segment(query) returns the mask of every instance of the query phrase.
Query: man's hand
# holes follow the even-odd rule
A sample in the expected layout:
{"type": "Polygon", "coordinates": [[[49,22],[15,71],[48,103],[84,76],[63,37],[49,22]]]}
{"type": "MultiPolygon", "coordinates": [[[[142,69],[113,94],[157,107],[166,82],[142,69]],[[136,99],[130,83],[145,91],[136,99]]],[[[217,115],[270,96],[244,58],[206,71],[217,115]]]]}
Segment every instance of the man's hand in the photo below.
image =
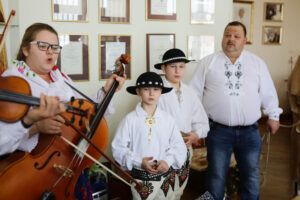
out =
{"type": "Polygon", "coordinates": [[[270,131],[273,135],[274,134],[278,131],[279,127],[279,121],[271,120],[273,119],[268,119],[267,123],[267,127],[270,131]]]}
{"type": "Polygon", "coordinates": [[[193,132],[188,133],[185,135],[188,135],[183,137],[183,138],[185,142],[187,149],[189,149],[191,145],[197,141],[199,139],[197,134],[193,132]]]}
{"type": "Polygon", "coordinates": [[[158,169],[156,169],[157,167],[157,163],[156,161],[150,162],[148,162],[154,158],[152,157],[144,157],[142,160],[142,162],[141,167],[147,171],[148,173],[152,174],[156,174],[158,173],[158,169]]]}
{"type": "Polygon", "coordinates": [[[166,161],[162,160],[158,162],[157,170],[161,173],[164,173],[168,171],[169,169],[169,167],[166,161]]]}

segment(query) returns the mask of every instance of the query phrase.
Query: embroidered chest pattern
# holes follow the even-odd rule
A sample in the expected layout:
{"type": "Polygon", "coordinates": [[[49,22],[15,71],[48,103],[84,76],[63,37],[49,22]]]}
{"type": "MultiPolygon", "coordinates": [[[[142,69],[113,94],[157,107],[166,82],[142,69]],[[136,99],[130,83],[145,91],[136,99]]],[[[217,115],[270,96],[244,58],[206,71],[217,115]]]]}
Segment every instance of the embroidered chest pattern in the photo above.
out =
{"type": "Polygon", "coordinates": [[[234,65],[232,64],[228,61],[226,61],[225,65],[224,63],[225,73],[224,71],[225,79],[225,84],[226,92],[224,92],[230,96],[237,96],[241,95],[241,89],[243,85],[243,77],[242,66],[240,62],[235,63],[234,65]]]}

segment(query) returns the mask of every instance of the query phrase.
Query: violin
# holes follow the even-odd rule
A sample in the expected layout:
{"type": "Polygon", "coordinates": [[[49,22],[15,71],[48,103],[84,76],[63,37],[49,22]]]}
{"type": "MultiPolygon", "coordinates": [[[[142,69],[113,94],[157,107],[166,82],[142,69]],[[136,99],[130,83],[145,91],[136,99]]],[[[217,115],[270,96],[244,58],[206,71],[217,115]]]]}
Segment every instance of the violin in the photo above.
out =
{"type": "MultiPolygon", "coordinates": [[[[68,102],[68,104],[81,112],[87,111],[91,114],[78,115],[68,112],[63,113],[61,116],[66,120],[67,124],[62,126],[62,130],[61,135],[54,135],[40,134],[38,144],[31,153],[19,152],[13,153],[6,159],[0,162],[0,199],[75,199],[75,193],[74,189],[78,178],[84,169],[88,168],[103,155],[108,158],[103,152],[106,148],[108,141],[108,128],[105,120],[103,117],[105,111],[118,85],[117,81],[114,82],[101,103],[96,105],[84,99],[78,99],[68,102]],[[86,155],[89,155],[95,160],[93,161],[86,155]]],[[[108,160],[126,176],[136,184],[136,189],[140,191],[140,184],[128,174],[123,172],[119,166],[110,159],[108,160]]],[[[120,67],[129,60],[124,54],[120,61],[120,67]]],[[[120,70],[119,75],[123,74],[120,70]]]]}
{"type": "MultiPolygon", "coordinates": [[[[22,78],[14,76],[9,77],[0,77],[0,100],[4,100],[0,102],[0,120],[5,122],[10,123],[16,122],[22,119],[26,114],[30,106],[40,106],[40,98],[35,97],[31,96],[31,90],[29,84],[22,78]]],[[[69,104],[64,104],[66,111],[75,114],[82,116],[87,116],[88,112],[78,108],[70,106],[69,104]]]]}

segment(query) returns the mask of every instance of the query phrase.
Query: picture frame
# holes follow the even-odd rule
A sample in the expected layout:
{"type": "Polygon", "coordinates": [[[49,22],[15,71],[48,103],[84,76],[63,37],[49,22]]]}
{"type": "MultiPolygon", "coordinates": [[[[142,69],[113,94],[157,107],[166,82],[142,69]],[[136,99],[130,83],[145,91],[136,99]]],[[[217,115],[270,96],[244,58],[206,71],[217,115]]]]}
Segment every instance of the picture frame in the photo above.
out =
{"type": "MultiPolygon", "coordinates": [[[[8,67],[7,59],[6,48],[5,43],[4,43],[1,51],[0,52],[0,76],[8,67]]],[[[1,33],[0,35],[1,37],[1,33]]]]}
{"type": "Polygon", "coordinates": [[[263,33],[262,38],[263,44],[270,45],[280,45],[282,41],[282,27],[280,26],[263,26],[263,33]]]}
{"type": "Polygon", "coordinates": [[[194,60],[198,61],[205,57],[206,56],[211,54],[215,52],[215,37],[212,35],[202,35],[194,36],[190,35],[192,36],[188,36],[188,51],[187,56],[189,60],[194,60]]]}
{"type": "Polygon", "coordinates": [[[130,0],[99,0],[99,22],[102,23],[112,23],[129,24],[130,22],[130,0]]]}
{"type": "Polygon", "coordinates": [[[73,1],[57,0],[52,0],[52,21],[63,22],[88,22],[88,0],[77,0],[73,1]]]}
{"type": "Polygon", "coordinates": [[[177,0],[146,0],[146,20],[160,20],[173,21],[177,21],[177,0]]]}
{"type": "MultiPolygon", "coordinates": [[[[131,36],[129,35],[99,35],[99,80],[104,80],[109,78],[113,73],[115,69],[115,62],[118,57],[122,54],[132,55],[131,54],[131,36]]],[[[129,63],[125,65],[125,74],[127,75],[127,79],[131,79],[131,62],[129,62],[129,63]]]]}
{"type": "Polygon", "coordinates": [[[77,81],[89,81],[89,35],[80,34],[59,34],[58,36],[60,45],[63,47],[60,53],[57,61],[57,65],[61,71],[63,73],[68,75],[72,80],[77,81]]]}
{"type": "Polygon", "coordinates": [[[281,2],[264,2],[264,21],[271,22],[282,22],[283,20],[283,5],[285,5],[281,2]]]}
{"type": "Polygon", "coordinates": [[[6,23],[5,18],[4,12],[3,9],[1,0],[0,1],[0,24],[5,24],[6,23]]]}
{"type": "Polygon", "coordinates": [[[252,44],[253,42],[253,25],[254,7],[254,2],[252,1],[240,1],[236,0],[234,1],[233,2],[233,13],[232,17],[233,21],[238,21],[244,24],[246,28],[247,32],[246,36],[247,38],[247,44],[252,44]]]}
{"type": "Polygon", "coordinates": [[[191,24],[214,24],[215,16],[215,0],[192,0],[190,1],[191,7],[191,14],[190,18],[191,24]]]}
{"type": "Polygon", "coordinates": [[[163,55],[168,49],[175,48],[175,34],[173,33],[153,33],[149,34],[146,34],[146,43],[147,63],[147,72],[152,71],[150,72],[155,72],[162,75],[162,71],[154,68],[154,65],[162,62],[162,59],[163,55]]]}

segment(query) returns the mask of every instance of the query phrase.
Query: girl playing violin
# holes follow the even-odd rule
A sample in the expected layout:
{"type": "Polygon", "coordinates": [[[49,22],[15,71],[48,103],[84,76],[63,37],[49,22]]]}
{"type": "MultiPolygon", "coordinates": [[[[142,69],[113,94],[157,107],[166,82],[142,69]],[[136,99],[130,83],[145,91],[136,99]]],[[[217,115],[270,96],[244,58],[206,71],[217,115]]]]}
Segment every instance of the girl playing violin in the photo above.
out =
{"type": "MultiPolygon", "coordinates": [[[[0,122],[0,155],[12,152],[18,149],[24,151],[30,152],[34,149],[38,142],[39,134],[57,134],[61,132],[61,127],[65,121],[58,113],[64,112],[63,105],[58,102],[56,98],[61,102],[65,102],[69,101],[71,97],[83,98],[64,82],[74,85],[70,78],[59,71],[55,64],[62,47],[59,46],[58,35],[56,31],[48,24],[36,23],[28,27],[25,32],[17,57],[13,62],[9,69],[4,72],[1,76],[16,76],[21,77],[29,83],[32,92],[32,96],[41,97],[41,107],[30,110],[26,116],[20,122],[9,124],[4,122],[0,122]]],[[[107,81],[104,87],[97,92],[91,99],[100,103],[106,90],[107,92],[115,79],[119,82],[118,91],[123,85],[127,75],[120,77],[116,75],[112,75],[107,81]]],[[[105,114],[113,114],[113,109],[110,104],[105,114]]]]}

